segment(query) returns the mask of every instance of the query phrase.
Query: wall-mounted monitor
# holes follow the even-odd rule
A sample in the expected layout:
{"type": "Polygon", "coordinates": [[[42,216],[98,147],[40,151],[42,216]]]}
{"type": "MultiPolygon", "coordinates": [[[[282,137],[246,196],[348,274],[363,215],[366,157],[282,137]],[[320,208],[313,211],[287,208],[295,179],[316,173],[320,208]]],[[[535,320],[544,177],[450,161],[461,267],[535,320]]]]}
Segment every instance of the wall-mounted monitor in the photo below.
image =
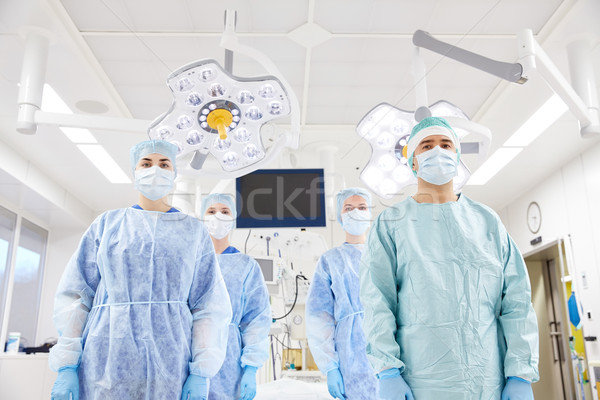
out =
{"type": "Polygon", "coordinates": [[[237,228],[301,227],[311,227],[326,226],[325,206],[324,169],[262,169],[236,179],[236,199],[237,217],[236,224],[237,228]]]}

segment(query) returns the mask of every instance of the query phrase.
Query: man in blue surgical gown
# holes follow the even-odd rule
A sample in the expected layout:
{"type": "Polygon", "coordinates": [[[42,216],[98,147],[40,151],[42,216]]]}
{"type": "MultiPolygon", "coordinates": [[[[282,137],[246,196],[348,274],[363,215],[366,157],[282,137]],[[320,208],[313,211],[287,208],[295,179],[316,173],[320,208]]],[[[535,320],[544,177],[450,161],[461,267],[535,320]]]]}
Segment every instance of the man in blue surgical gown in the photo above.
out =
{"type": "Polygon", "coordinates": [[[366,308],[364,325],[368,356],[380,380],[380,395],[382,399],[451,400],[533,400],[531,382],[538,381],[538,333],[536,316],[531,304],[530,283],[523,258],[495,212],[487,207],[453,191],[453,178],[456,174],[460,153],[460,144],[454,131],[443,118],[428,117],[415,126],[407,143],[409,162],[418,177],[418,193],[381,213],[371,228],[361,266],[361,299],[366,308]]]}
{"type": "Polygon", "coordinates": [[[88,228],[63,274],[56,294],[54,320],[60,336],[49,357],[49,365],[59,373],[52,391],[52,400],[87,399],[105,400],[176,399],[208,399],[208,378],[216,374],[225,356],[228,324],[231,318],[231,309],[227,292],[209,235],[200,221],[173,208],[166,203],[166,196],[171,189],[176,175],[175,160],[178,147],[166,141],[145,141],[131,148],[131,165],[139,195],[139,203],[131,207],[103,212],[88,228]]]}
{"type": "Polygon", "coordinates": [[[269,295],[258,262],[229,244],[229,237],[234,225],[236,210],[233,197],[228,194],[210,194],[203,200],[201,210],[216,251],[223,276],[230,296],[233,315],[229,328],[227,352],[225,360],[220,370],[210,382],[209,400],[252,400],[256,393],[256,372],[269,357],[269,342],[268,337],[272,321],[269,295]]]}
{"type": "Polygon", "coordinates": [[[361,400],[377,399],[377,382],[373,371],[367,360],[365,349],[365,340],[362,328],[363,310],[359,297],[359,264],[371,218],[371,195],[363,188],[347,188],[337,194],[337,217],[346,233],[346,242],[340,246],[329,250],[320,257],[310,287],[306,303],[306,330],[310,349],[318,367],[327,377],[328,390],[333,397],[338,399],[361,400]]]}

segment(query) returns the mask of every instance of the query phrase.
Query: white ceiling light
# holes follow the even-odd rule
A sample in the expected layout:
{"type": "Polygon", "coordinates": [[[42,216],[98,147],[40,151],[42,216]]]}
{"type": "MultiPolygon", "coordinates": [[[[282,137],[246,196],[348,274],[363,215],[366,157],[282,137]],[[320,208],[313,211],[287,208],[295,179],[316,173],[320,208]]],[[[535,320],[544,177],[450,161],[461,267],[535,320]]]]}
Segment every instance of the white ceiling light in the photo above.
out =
{"type": "Polygon", "coordinates": [[[48,112],[52,112],[66,114],[73,114],[72,110],[68,106],[57,93],[49,84],[44,84],[43,89],[42,101],[41,106],[42,111],[48,112]]]}
{"type": "Polygon", "coordinates": [[[96,139],[88,129],[81,128],[62,127],[58,128],[74,143],[97,143],[96,139]]]}
{"type": "Polygon", "coordinates": [[[472,175],[467,183],[469,185],[484,185],[498,172],[523,150],[522,148],[499,148],[496,152],[489,157],[472,175]]]}
{"type": "Polygon", "coordinates": [[[111,183],[131,183],[131,180],[102,146],[97,144],[80,144],[76,145],[79,149],[111,183]]]}
{"type": "Polygon", "coordinates": [[[567,106],[561,98],[555,93],[510,137],[503,145],[507,147],[526,147],[550,126],[568,110],[567,106]]]}

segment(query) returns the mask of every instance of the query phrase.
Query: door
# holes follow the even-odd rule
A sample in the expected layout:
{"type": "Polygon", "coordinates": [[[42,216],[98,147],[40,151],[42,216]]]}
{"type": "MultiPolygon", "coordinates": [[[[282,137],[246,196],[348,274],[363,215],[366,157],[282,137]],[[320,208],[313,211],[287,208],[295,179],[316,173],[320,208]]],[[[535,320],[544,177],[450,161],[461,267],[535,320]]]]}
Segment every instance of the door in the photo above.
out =
{"type": "Polygon", "coordinates": [[[563,262],[565,258],[561,256],[563,249],[562,242],[558,241],[535,252],[526,256],[525,260],[528,268],[532,289],[532,302],[537,315],[540,339],[540,382],[533,384],[535,398],[553,400],[576,400],[580,399],[575,390],[575,383],[569,341],[570,337],[569,322],[566,309],[565,283],[566,267],[563,262]]]}

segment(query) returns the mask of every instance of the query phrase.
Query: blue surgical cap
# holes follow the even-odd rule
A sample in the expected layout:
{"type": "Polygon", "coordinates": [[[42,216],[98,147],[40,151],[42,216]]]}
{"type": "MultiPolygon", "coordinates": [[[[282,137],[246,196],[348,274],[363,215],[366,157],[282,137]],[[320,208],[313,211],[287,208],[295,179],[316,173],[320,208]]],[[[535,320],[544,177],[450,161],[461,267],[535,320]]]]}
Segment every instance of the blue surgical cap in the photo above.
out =
{"type": "Polygon", "coordinates": [[[342,213],[345,200],[350,197],[356,195],[362,197],[366,202],[368,207],[371,207],[372,204],[371,199],[371,195],[366,189],[358,187],[353,187],[349,188],[343,189],[336,195],[337,203],[337,219],[340,224],[342,223],[341,217],[341,213],[342,213]]]}
{"type": "MultiPolygon", "coordinates": [[[[442,135],[448,137],[453,143],[457,151],[458,160],[460,160],[460,142],[457,135],[446,119],[439,117],[427,117],[414,126],[408,140],[407,149],[408,167],[412,169],[413,159],[414,153],[417,147],[422,140],[429,136],[436,135],[442,135]]],[[[416,171],[413,170],[413,173],[416,177],[416,171]]]]}
{"type": "Polygon", "coordinates": [[[237,212],[234,199],[232,195],[220,193],[214,193],[205,197],[202,202],[201,209],[201,214],[200,218],[204,218],[207,209],[214,204],[221,203],[227,205],[231,211],[231,215],[232,215],[234,219],[237,218],[237,212]]]}
{"type": "Polygon", "coordinates": [[[139,143],[132,147],[130,151],[130,161],[132,170],[135,176],[135,168],[140,159],[150,154],[160,154],[170,159],[175,173],[177,175],[176,162],[176,156],[178,152],[178,148],[177,145],[161,140],[148,140],[139,143]]]}

